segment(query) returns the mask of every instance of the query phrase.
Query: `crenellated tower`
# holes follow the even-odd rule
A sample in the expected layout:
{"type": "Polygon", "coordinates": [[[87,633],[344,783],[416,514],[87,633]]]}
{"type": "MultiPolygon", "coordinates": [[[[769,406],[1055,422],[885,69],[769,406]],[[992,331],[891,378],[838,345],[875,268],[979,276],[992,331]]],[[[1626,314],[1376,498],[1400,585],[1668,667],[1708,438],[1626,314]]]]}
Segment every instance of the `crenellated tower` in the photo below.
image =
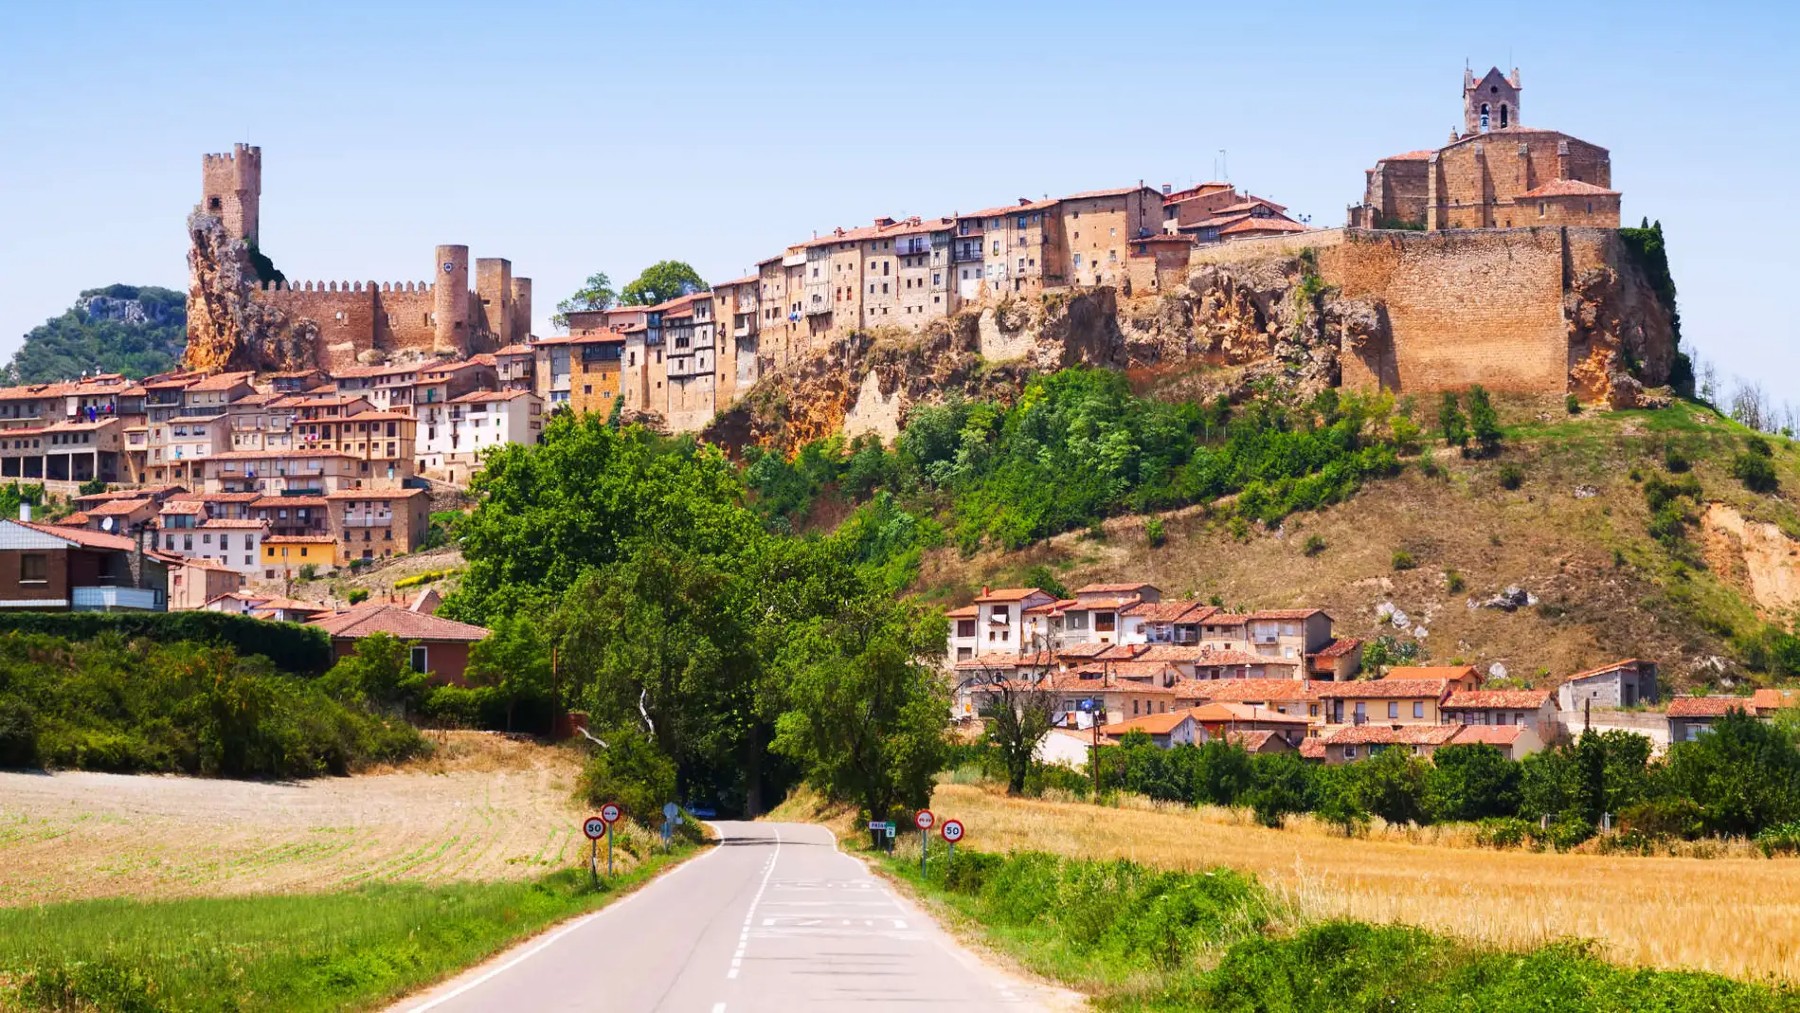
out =
{"type": "Polygon", "coordinates": [[[261,174],[261,147],[238,143],[230,153],[207,154],[203,156],[203,192],[201,206],[204,211],[220,218],[230,238],[243,240],[254,246],[259,246],[259,229],[261,174]]]}

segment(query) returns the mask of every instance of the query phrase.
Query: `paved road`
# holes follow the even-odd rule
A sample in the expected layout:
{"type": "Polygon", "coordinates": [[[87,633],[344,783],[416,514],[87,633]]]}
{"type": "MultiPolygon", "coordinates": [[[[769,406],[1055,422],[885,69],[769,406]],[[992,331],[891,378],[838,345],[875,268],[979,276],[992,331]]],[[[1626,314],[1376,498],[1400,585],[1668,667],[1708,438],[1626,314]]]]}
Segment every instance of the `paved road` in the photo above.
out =
{"type": "Polygon", "coordinates": [[[731,1013],[742,1011],[941,1009],[958,1013],[1060,1009],[1072,1005],[1070,995],[1025,982],[984,965],[855,859],[837,851],[829,831],[808,824],[716,823],[722,843],[629,896],[395,1008],[420,1013],[510,1010],[689,1011],[731,1013]]]}

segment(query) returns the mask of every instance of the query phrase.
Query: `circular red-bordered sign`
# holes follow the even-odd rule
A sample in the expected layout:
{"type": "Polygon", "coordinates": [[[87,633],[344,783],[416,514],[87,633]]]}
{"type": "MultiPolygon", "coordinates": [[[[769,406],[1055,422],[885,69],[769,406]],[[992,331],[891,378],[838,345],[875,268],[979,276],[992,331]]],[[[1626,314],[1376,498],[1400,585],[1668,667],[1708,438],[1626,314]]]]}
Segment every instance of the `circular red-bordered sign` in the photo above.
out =
{"type": "Polygon", "coordinates": [[[622,812],[619,806],[614,803],[607,803],[601,807],[600,814],[600,818],[605,821],[608,825],[615,823],[621,818],[622,812]]]}
{"type": "Polygon", "coordinates": [[[952,844],[962,840],[964,829],[960,821],[955,819],[948,819],[940,826],[940,833],[944,840],[952,844]]]}
{"type": "Polygon", "coordinates": [[[583,823],[583,832],[590,840],[598,840],[607,834],[608,825],[602,817],[589,817],[583,823]]]}
{"type": "Polygon", "coordinates": [[[930,809],[923,809],[916,812],[914,820],[916,827],[922,830],[929,830],[935,823],[935,816],[930,809]]]}

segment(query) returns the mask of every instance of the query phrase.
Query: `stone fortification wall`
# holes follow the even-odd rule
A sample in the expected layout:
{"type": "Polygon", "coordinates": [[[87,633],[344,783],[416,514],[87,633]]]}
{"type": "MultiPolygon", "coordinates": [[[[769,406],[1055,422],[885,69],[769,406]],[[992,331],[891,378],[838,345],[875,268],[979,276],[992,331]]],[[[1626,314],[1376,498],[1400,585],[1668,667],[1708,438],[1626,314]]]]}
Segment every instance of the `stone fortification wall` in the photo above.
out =
{"type": "Polygon", "coordinates": [[[378,283],[377,282],[294,282],[253,286],[250,296],[256,303],[278,309],[289,319],[311,321],[316,326],[319,364],[326,369],[341,368],[367,361],[372,355],[413,351],[424,353],[432,351],[435,339],[433,287],[425,282],[378,283]]]}
{"type": "Polygon", "coordinates": [[[1616,229],[1559,227],[1435,232],[1340,229],[1195,249],[1190,261],[1192,270],[1234,273],[1295,256],[1310,256],[1333,297],[1368,307],[1374,324],[1345,335],[1339,352],[1340,384],[1351,389],[1426,392],[1463,389],[1474,384],[1509,393],[1556,395],[1573,392],[1587,400],[1634,404],[1643,387],[1666,383],[1676,347],[1671,319],[1616,229]]]}

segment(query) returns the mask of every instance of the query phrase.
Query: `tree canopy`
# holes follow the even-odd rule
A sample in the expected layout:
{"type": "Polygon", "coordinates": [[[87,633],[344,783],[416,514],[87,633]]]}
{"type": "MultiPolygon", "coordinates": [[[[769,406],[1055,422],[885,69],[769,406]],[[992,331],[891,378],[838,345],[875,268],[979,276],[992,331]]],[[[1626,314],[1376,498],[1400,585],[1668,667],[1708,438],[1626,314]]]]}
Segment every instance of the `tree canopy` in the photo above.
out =
{"type": "Polygon", "coordinates": [[[665,260],[646,268],[637,279],[627,284],[620,294],[620,303],[632,306],[650,306],[696,292],[709,291],[709,286],[693,267],[682,261],[665,260]]]}
{"type": "Polygon", "coordinates": [[[552,317],[553,325],[565,329],[569,324],[568,315],[572,312],[610,309],[619,298],[606,272],[596,272],[588,277],[570,297],[558,302],[557,311],[552,317]]]}

